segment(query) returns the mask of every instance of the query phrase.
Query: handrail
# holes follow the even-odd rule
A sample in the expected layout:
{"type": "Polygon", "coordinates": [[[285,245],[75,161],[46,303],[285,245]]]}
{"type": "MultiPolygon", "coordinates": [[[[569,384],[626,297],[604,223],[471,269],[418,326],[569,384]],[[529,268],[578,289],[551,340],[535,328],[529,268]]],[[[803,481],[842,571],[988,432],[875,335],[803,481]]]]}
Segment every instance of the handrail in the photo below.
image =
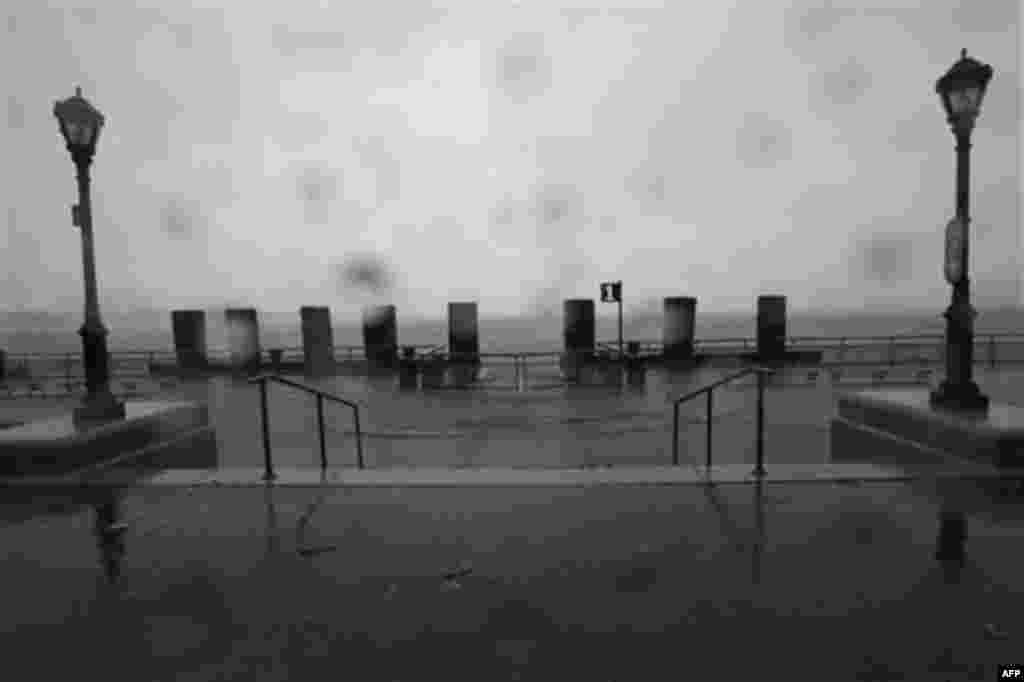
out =
{"type": "Polygon", "coordinates": [[[755,366],[743,369],[696,390],[673,399],[673,466],[678,466],[679,422],[679,405],[703,393],[707,393],[707,431],[706,454],[706,468],[710,469],[711,465],[712,441],[712,400],[713,390],[727,383],[751,374],[756,374],[758,395],[757,403],[756,452],[756,464],[752,475],[760,477],[766,473],[763,464],[763,439],[764,417],[763,405],[764,393],[764,381],[766,376],[774,374],[774,370],[768,368],[755,366]]]}
{"type": "Polygon", "coordinates": [[[364,469],[359,406],[358,404],[322,390],[297,381],[287,379],[275,374],[263,374],[248,380],[248,383],[259,383],[261,394],[261,409],[265,462],[265,469],[264,480],[269,481],[276,478],[273,469],[271,454],[269,431],[269,418],[267,402],[267,382],[272,381],[305,391],[316,396],[318,419],[321,460],[322,471],[327,469],[325,433],[323,415],[323,403],[324,399],[347,405],[353,409],[355,422],[358,469],[364,469]]]}

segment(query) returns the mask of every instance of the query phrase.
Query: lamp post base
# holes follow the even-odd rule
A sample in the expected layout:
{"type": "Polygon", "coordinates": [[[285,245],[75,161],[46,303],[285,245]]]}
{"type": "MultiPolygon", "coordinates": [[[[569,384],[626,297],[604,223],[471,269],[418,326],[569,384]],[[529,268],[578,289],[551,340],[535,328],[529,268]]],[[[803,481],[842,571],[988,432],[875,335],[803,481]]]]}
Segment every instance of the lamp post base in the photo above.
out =
{"type": "Polygon", "coordinates": [[[929,403],[934,408],[941,408],[960,411],[974,411],[983,412],[987,411],[989,404],[989,398],[982,394],[977,384],[973,381],[958,384],[952,383],[947,379],[942,382],[939,387],[930,394],[929,403]]]}
{"type": "Polygon", "coordinates": [[[75,408],[73,412],[73,420],[76,426],[114,421],[124,419],[126,415],[124,402],[119,400],[110,392],[86,396],[80,406],[75,408]]]}

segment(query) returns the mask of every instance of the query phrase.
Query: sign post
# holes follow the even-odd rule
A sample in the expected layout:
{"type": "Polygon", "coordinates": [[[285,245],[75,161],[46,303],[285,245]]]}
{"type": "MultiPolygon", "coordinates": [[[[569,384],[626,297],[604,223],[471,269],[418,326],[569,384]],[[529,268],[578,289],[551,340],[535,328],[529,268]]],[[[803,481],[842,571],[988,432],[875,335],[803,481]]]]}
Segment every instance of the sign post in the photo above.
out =
{"type": "Polygon", "coordinates": [[[946,280],[951,286],[955,286],[961,282],[964,274],[964,265],[963,258],[966,233],[966,223],[958,217],[949,221],[946,228],[945,255],[944,272],[946,280]]]}
{"type": "Polygon", "coordinates": [[[601,298],[602,302],[618,302],[618,338],[619,356],[620,360],[624,357],[623,352],[623,332],[622,309],[622,281],[606,282],[601,284],[601,298]]]}

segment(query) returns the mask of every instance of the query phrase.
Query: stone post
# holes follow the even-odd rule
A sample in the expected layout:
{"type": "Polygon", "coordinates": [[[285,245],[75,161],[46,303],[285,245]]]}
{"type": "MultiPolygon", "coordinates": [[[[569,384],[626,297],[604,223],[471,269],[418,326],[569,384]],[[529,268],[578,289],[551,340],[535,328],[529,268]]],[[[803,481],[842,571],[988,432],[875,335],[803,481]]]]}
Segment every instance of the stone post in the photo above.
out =
{"type": "Polygon", "coordinates": [[[692,297],[665,297],[664,302],[664,320],[663,335],[664,355],[666,362],[691,360],[694,355],[695,327],[695,318],[697,299],[692,297]]]}
{"type": "Polygon", "coordinates": [[[363,331],[364,347],[369,369],[373,370],[393,370],[397,364],[398,343],[397,336],[396,307],[392,305],[366,307],[363,312],[363,331]]]}
{"type": "Polygon", "coordinates": [[[300,308],[304,370],[305,377],[322,377],[334,375],[336,369],[334,350],[333,333],[329,308],[325,306],[304,306],[300,308]]]}
{"type": "Polygon", "coordinates": [[[172,330],[178,367],[184,370],[200,370],[205,368],[207,364],[206,320],[204,310],[174,310],[172,314],[172,330]]]}
{"type": "Polygon", "coordinates": [[[261,364],[261,349],[259,339],[259,328],[257,311],[253,308],[229,308],[225,311],[231,366],[237,370],[253,373],[258,372],[261,364]]]}
{"type": "Polygon", "coordinates": [[[562,368],[567,380],[576,381],[580,380],[582,367],[591,360],[594,353],[596,342],[595,313],[595,304],[593,299],[569,299],[564,301],[563,335],[564,349],[562,368]]]}
{"type": "Polygon", "coordinates": [[[786,307],[786,296],[762,295],[757,298],[757,353],[759,362],[770,364],[778,364],[783,361],[786,348],[786,326],[787,322],[786,307]]]}
{"type": "Polygon", "coordinates": [[[479,351],[478,311],[477,302],[454,302],[448,304],[449,338],[448,347],[454,384],[458,386],[468,385],[474,381],[480,364],[479,351]]]}

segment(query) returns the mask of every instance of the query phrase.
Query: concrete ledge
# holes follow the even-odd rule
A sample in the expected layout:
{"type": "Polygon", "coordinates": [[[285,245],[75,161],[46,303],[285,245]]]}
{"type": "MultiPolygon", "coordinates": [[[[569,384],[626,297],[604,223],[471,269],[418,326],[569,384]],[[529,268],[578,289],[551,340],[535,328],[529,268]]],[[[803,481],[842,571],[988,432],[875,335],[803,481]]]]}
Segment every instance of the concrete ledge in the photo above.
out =
{"type": "MultiPolygon", "coordinates": [[[[710,471],[694,467],[632,467],[579,470],[549,469],[407,469],[329,470],[324,474],[318,469],[278,469],[271,485],[285,487],[546,487],[739,484],[748,485],[758,482],[749,465],[712,467],[710,471]]],[[[934,486],[934,481],[947,481],[956,484],[966,480],[993,481],[1024,480],[1024,469],[964,472],[953,467],[916,472],[887,468],[864,463],[839,464],[773,465],[761,480],[764,484],[819,483],[856,483],[921,481],[934,486]]],[[[129,487],[164,486],[259,487],[266,486],[261,468],[215,470],[177,470],[152,472],[143,477],[137,472],[113,468],[96,477],[69,476],[61,479],[49,477],[26,477],[0,480],[0,487],[21,487],[100,486],[129,487]]]]}
{"type": "Polygon", "coordinates": [[[969,417],[948,411],[934,409],[928,404],[928,391],[891,389],[847,394],[840,396],[838,403],[838,416],[848,424],[862,425],[907,441],[918,443],[932,450],[946,452],[963,458],[992,464],[999,467],[1024,465],[1024,408],[996,403],[991,405],[987,415],[979,417],[969,417]]]}
{"type": "Polygon", "coordinates": [[[882,466],[886,465],[899,467],[930,466],[940,464],[987,470],[992,466],[987,463],[964,460],[947,451],[842,417],[833,417],[830,422],[830,459],[834,462],[845,463],[868,462],[882,466]]]}
{"type": "Polygon", "coordinates": [[[213,426],[204,426],[182,433],[172,439],[156,443],[138,451],[122,455],[101,463],[87,473],[98,472],[120,467],[132,467],[138,469],[151,469],[155,471],[181,469],[193,471],[200,469],[215,470],[218,464],[216,435],[213,426]]]}
{"type": "Polygon", "coordinates": [[[70,413],[42,419],[0,431],[0,476],[57,475],[83,469],[101,462],[116,460],[127,455],[173,459],[175,453],[191,466],[208,466],[216,464],[216,444],[209,450],[211,435],[203,429],[211,429],[208,409],[204,404],[185,402],[128,402],[126,406],[126,418],[112,423],[79,428],[74,423],[70,413]]]}

